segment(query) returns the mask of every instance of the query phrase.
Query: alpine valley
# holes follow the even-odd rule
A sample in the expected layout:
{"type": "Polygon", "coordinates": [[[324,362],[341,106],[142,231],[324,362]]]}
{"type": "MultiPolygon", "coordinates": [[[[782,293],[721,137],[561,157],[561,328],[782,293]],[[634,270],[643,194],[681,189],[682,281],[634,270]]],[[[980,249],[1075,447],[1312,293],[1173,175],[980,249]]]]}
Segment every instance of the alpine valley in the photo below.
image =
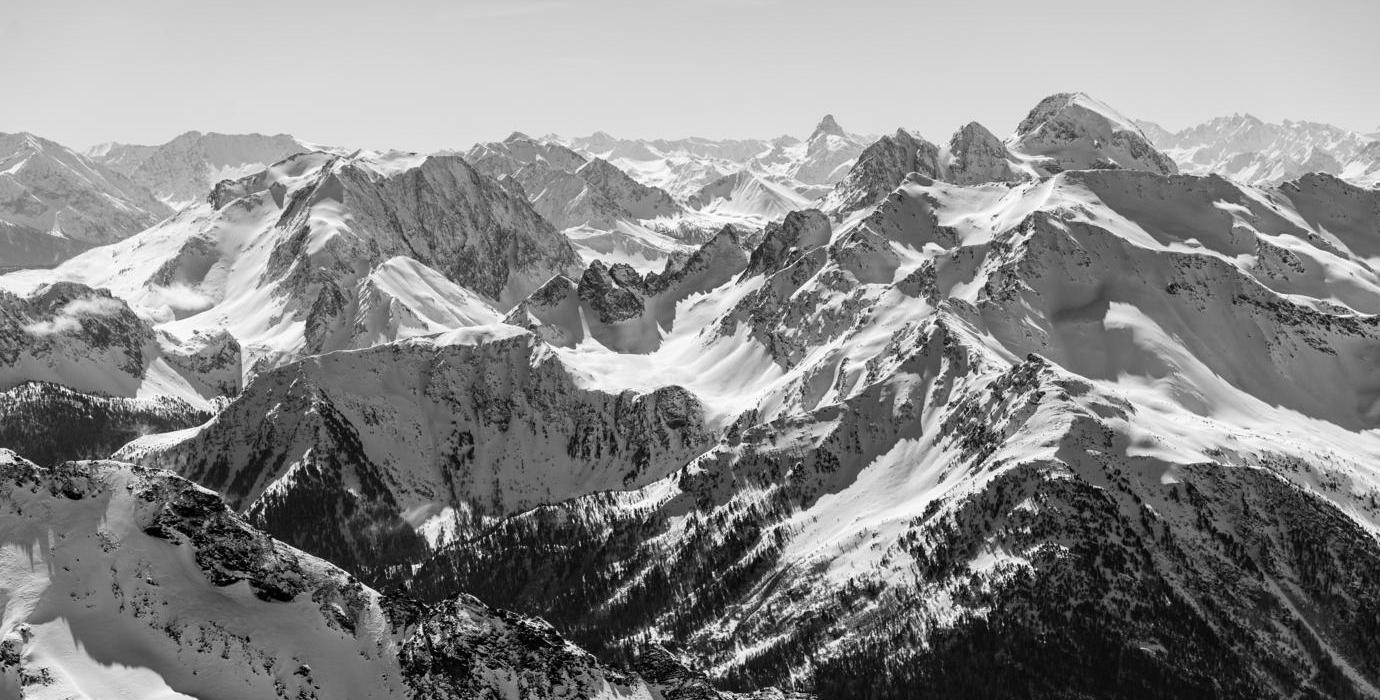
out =
{"type": "Polygon", "coordinates": [[[1042,99],[1006,138],[973,121],[935,142],[905,127],[876,137],[851,132],[827,115],[803,138],[716,140],[523,135],[430,154],[318,145],[285,135],[186,133],[161,146],[106,144],[82,153],[32,134],[0,134],[0,696],[34,698],[589,698],[667,700],[966,698],[1380,698],[1380,139],[1327,125],[1231,116],[1172,133],[1077,92],[1042,99]]]}

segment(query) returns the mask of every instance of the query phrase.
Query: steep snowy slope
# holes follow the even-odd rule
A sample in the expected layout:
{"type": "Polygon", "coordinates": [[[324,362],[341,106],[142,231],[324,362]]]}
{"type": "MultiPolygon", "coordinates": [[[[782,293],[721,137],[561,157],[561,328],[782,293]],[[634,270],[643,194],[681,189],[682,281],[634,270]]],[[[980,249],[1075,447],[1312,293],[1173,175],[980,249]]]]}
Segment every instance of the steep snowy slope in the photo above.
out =
{"type": "Polygon", "coordinates": [[[212,493],[167,473],[110,462],[77,462],[43,470],[0,449],[0,599],[5,607],[0,629],[0,690],[6,697],[61,698],[499,698],[601,698],[625,700],[662,698],[638,677],[611,670],[559,636],[546,623],[490,608],[465,595],[430,607],[378,594],[338,568],[274,540],[241,521],[212,493]]]}
{"type": "Polygon", "coordinates": [[[1015,186],[966,188],[934,181],[907,183],[869,214],[825,237],[804,219],[764,240],[743,277],[681,305],[674,329],[651,354],[610,358],[602,347],[583,345],[554,351],[590,387],[645,390],[674,381],[701,398],[721,441],[678,472],[642,488],[542,507],[435,555],[411,581],[426,596],[465,586],[487,600],[550,617],[588,647],[628,649],[644,634],[671,637],[715,661],[715,673],[735,684],[811,680],[824,697],[989,696],[1015,684],[1052,695],[1374,696],[1380,687],[1376,640],[1380,561],[1379,422],[1380,282],[1357,238],[1303,210],[1305,198],[1344,200],[1357,194],[1320,181],[1269,193],[1224,180],[1123,170],[1074,171],[1015,186]],[[515,576],[529,582],[520,588],[496,584],[515,576]]]}
{"type": "Polygon", "coordinates": [[[0,287],[28,291],[55,278],[108,289],[142,316],[178,337],[227,331],[242,345],[246,373],[278,365],[305,354],[353,347],[497,319],[496,308],[508,308],[556,274],[577,272],[582,264],[568,240],[549,225],[522,198],[475,171],[458,157],[360,153],[345,157],[317,152],[293,156],[254,176],[218,185],[207,203],[190,206],[159,225],[121,243],[92,250],[51,271],[18,272],[0,279],[0,287]]]}
{"type": "Polygon", "coordinates": [[[106,168],[58,144],[27,133],[0,134],[0,272],[21,267],[50,266],[94,245],[117,241],[151,225],[168,214],[168,208],[154,198],[149,191],[116,172],[106,168]]]}
{"type": "Polygon", "coordinates": [[[304,144],[288,135],[238,134],[205,133],[189,131],[160,146],[146,146],[109,143],[93,147],[86,155],[94,161],[121,173],[155,194],[162,202],[175,209],[204,199],[215,184],[223,180],[235,180],[254,174],[291,155],[320,149],[304,144]]]}
{"type": "Polygon", "coordinates": [[[1172,133],[1152,124],[1147,131],[1155,145],[1176,161],[1182,171],[1195,174],[1217,173],[1249,184],[1275,185],[1311,172],[1319,172],[1337,175],[1361,185],[1373,187],[1380,183],[1380,149],[1375,136],[1367,136],[1322,123],[1286,120],[1281,123],[1267,123],[1253,116],[1237,114],[1229,117],[1222,117],[1172,133]]]}
{"type": "Polygon", "coordinates": [[[1356,257],[1367,262],[1373,268],[1380,265],[1380,190],[1363,188],[1331,175],[1314,173],[1283,184],[1272,190],[1273,196],[1284,199],[1289,209],[1296,213],[1308,226],[1318,231],[1326,241],[1346,249],[1356,257]]]}

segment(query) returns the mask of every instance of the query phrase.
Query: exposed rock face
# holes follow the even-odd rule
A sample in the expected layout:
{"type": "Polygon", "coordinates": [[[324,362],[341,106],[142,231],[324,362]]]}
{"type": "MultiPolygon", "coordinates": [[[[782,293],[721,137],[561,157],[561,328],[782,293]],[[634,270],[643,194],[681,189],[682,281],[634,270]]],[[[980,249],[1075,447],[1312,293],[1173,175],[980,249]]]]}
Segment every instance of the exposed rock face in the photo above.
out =
{"type": "Polygon", "coordinates": [[[693,668],[682,658],[659,644],[651,644],[638,648],[634,662],[636,670],[648,684],[650,688],[666,700],[811,700],[812,696],[803,692],[783,691],[773,688],[744,693],[722,691],[715,687],[704,673],[693,668]]]}
{"type": "Polygon", "coordinates": [[[632,219],[649,219],[677,214],[680,208],[665,191],[638,183],[624,172],[601,158],[594,158],[575,171],[583,180],[616,204],[632,219]]]}
{"type": "Polygon", "coordinates": [[[836,136],[843,137],[848,135],[839,124],[833,114],[826,114],[817,125],[808,138],[807,141],[815,140],[823,136],[836,136]]]}
{"type": "MultiPolygon", "coordinates": [[[[384,171],[339,159],[322,168],[316,186],[293,199],[285,212],[300,221],[316,203],[335,201],[348,207],[354,218],[349,227],[361,230],[352,237],[333,225],[329,231],[313,232],[312,239],[329,238],[325,243],[335,259],[328,262],[342,266],[367,251],[383,258],[406,254],[444,274],[447,278],[497,302],[500,307],[508,308],[556,273],[568,271],[580,264],[569,244],[526,205],[455,157],[429,156],[399,172],[384,171]],[[359,233],[372,233],[367,239],[359,233]]],[[[304,236],[300,243],[292,238],[279,257],[301,264],[307,240],[304,236]]],[[[290,266],[286,276],[292,280],[300,273],[290,266]]]]}
{"type": "Polygon", "coordinates": [[[595,312],[600,323],[611,324],[641,317],[646,309],[643,299],[646,290],[641,277],[629,268],[614,268],[620,273],[617,277],[599,261],[595,261],[585,270],[578,287],[579,299],[595,312]]]}
{"type": "Polygon", "coordinates": [[[133,396],[147,369],[146,358],[156,346],[154,332],[124,304],[107,291],[63,282],[46,286],[26,297],[0,291],[0,387],[8,388],[29,380],[60,382],[79,390],[133,396]]]}
{"type": "Polygon", "coordinates": [[[0,290],[0,435],[0,444],[48,465],[67,459],[107,457],[129,440],[146,434],[187,428],[208,420],[214,399],[239,393],[241,372],[240,346],[229,333],[195,334],[185,340],[154,329],[111,293],[70,282],[57,282],[22,296],[0,290]]]}
{"type": "Polygon", "coordinates": [[[646,283],[648,290],[664,298],[666,302],[678,301],[692,294],[706,292],[720,286],[742,271],[748,262],[748,255],[736,230],[731,226],[726,226],[682,262],[672,265],[660,274],[647,276],[646,283]]]}
{"type": "Polygon", "coordinates": [[[290,156],[317,149],[306,145],[286,134],[269,135],[257,134],[226,134],[189,131],[160,146],[143,146],[111,143],[98,146],[87,154],[91,159],[121,173],[153,193],[164,203],[178,207],[204,199],[216,184],[224,180],[236,180],[256,173],[290,156]]]}
{"type": "Polygon", "coordinates": [[[147,190],[120,174],[102,166],[58,144],[26,133],[0,134],[0,272],[19,267],[50,266],[92,246],[120,240],[146,228],[171,212],[147,190]]]}
{"type": "Polygon", "coordinates": [[[804,252],[828,243],[832,232],[828,217],[815,208],[789,213],[780,224],[773,223],[767,227],[762,241],[751,254],[744,276],[774,273],[792,263],[804,252]]]}
{"type": "Polygon", "coordinates": [[[971,121],[954,134],[948,146],[949,161],[945,170],[944,179],[959,185],[971,185],[989,182],[1010,182],[1022,179],[1013,169],[1010,162],[1011,156],[1006,147],[999,139],[979,123],[971,121]]]}
{"type": "Polygon", "coordinates": [[[591,263],[574,289],[565,280],[555,280],[519,306],[521,310],[508,316],[508,322],[530,329],[548,342],[570,348],[590,336],[603,346],[620,352],[646,354],[660,348],[663,334],[674,329],[678,304],[691,296],[704,293],[724,285],[743,272],[748,263],[748,252],[733,226],[725,226],[713,237],[689,255],[668,260],[662,272],[643,275],[627,264],[606,265],[598,260],[591,263]]]}
{"type": "Polygon", "coordinates": [[[551,625],[541,620],[491,608],[471,596],[463,595],[433,607],[400,649],[399,657],[411,696],[418,698],[468,698],[513,696],[524,698],[603,698],[614,699],[656,697],[639,676],[606,668],[587,652],[561,637],[551,625]]]}
{"type": "Polygon", "coordinates": [[[163,358],[171,367],[184,377],[198,394],[207,397],[230,397],[236,395],[242,387],[241,379],[243,374],[241,347],[233,335],[223,329],[218,331],[196,331],[185,341],[180,342],[165,334],[161,337],[163,358]]]}
{"type": "Polygon", "coordinates": [[[918,173],[931,178],[940,177],[939,152],[935,145],[901,128],[893,135],[883,137],[864,150],[846,177],[838,183],[822,202],[820,207],[837,221],[851,213],[875,204],[900,185],[909,173],[918,173]]]}
{"type": "Polygon", "coordinates": [[[506,141],[475,145],[466,156],[481,172],[501,180],[531,202],[542,217],[569,236],[580,256],[587,262],[600,259],[635,264],[641,269],[655,269],[669,256],[685,248],[686,243],[704,239],[700,233],[706,226],[662,189],[641,183],[602,157],[587,157],[551,140],[536,140],[522,134],[513,134],[506,141]]]}
{"type": "Polygon", "coordinates": [[[1035,159],[1033,165],[1045,174],[1070,170],[1117,168],[1148,171],[1164,175],[1176,174],[1178,170],[1173,161],[1155,148],[1139,127],[1107,106],[1081,93],[1059,93],[1046,98],[1039,103],[1018,126],[1010,145],[1012,149],[1035,159]]]}

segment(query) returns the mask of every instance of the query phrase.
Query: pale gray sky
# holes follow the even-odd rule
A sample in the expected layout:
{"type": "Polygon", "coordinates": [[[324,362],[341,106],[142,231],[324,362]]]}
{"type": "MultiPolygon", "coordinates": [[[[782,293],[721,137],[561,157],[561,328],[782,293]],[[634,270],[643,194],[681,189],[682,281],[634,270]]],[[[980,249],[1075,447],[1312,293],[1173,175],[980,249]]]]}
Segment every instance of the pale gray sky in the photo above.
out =
{"type": "Polygon", "coordinates": [[[81,0],[5,0],[0,7],[0,131],[28,130],[79,148],[106,140],[158,144],[185,130],[285,132],[328,144],[429,150],[500,138],[512,130],[579,135],[598,129],[625,136],[803,136],[826,111],[854,132],[884,132],[904,125],[938,141],[972,118],[1004,136],[1041,97],[1057,91],[1085,90],[1126,114],[1178,128],[1221,114],[1246,111],[1266,119],[1310,119],[1365,131],[1379,128],[1380,0],[976,0],[939,2],[923,0],[254,0],[227,2],[81,0]]]}

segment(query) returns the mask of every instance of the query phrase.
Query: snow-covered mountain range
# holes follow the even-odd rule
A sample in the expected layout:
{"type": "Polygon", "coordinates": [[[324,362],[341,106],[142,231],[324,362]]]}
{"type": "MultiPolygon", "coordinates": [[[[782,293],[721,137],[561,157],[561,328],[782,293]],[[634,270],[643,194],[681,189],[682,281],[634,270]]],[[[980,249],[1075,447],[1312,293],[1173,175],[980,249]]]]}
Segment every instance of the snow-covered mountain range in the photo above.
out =
{"type": "Polygon", "coordinates": [[[286,136],[235,135],[188,132],[159,147],[106,143],[93,148],[83,154],[32,134],[0,134],[0,270],[52,265],[93,246],[115,242],[143,230],[178,209],[204,199],[218,181],[250,176],[293,154],[323,149],[286,136]]]}
{"type": "Polygon", "coordinates": [[[54,269],[17,271],[3,284],[23,296],[39,293],[55,280],[111,290],[141,318],[178,342],[228,331],[237,344],[246,375],[310,354],[356,347],[493,320],[556,274],[576,274],[581,265],[573,247],[520,196],[472,168],[461,157],[361,153],[345,156],[314,152],[296,155],[254,175],[218,184],[205,202],[193,205],[135,236],[79,255],[54,269]]]}
{"type": "Polygon", "coordinates": [[[1248,114],[1219,118],[1172,133],[1150,122],[1139,122],[1157,146],[1177,162],[1182,171],[1195,174],[1217,173],[1249,184],[1274,185],[1314,172],[1333,174],[1363,186],[1380,186],[1380,133],[1365,135],[1323,123],[1285,120],[1281,123],[1268,123],[1248,114]]]}
{"type": "Polygon", "coordinates": [[[233,180],[252,175],[289,156],[299,153],[327,149],[302,142],[288,135],[236,134],[205,133],[189,131],[162,145],[150,146],[113,143],[100,144],[88,150],[86,155],[94,161],[123,174],[150,191],[171,208],[179,209],[191,203],[202,200],[214,185],[223,180],[233,180]]]}
{"type": "Polygon", "coordinates": [[[584,156],[557,142],[536,140],[516,132],[503,141],[475,145],[463,157],[477,169],[527,198],[542,217],[567,234],[586,261],[611,258],[640,267],[658,267],[672,254],[686,250],[684,244],[667,232],[676,232],[686,210],[664,190],[640,183],[602,158],[584,156]]]}
{"type": "Polygon", "coordinates": [[[873,137],[847,133],[832,115],[826,115],[804,140],[785,135],[774,139],[714,140],[700,138],[643,140],[618,139],[603,133],[567,140],[549,136],[580,152],[609,161],[638,180],[663,189],[697,209],[720,209],[739,215],[777,219],[794,205],[816,199],[842,178],[873,137]],[[747,192],[739,192],[738,187],[750,182],[747,192]]]}
{"type": "Polygon", "coordinates": [[[171,212],[146,189],[121,174],[56,143],[27,133],[0,134],[0,271],[54,264],[94,245],[112,242],[141,231],[171,212]]]}
{"type": "Polygon", "coordinates": [[[1367,148],[1361,135],[1237,125],[1168,134],[1079,92],[1042,99],[1005,139],[974,121],[937,144],[906,128],[873,140],[848,134],[829,116],[804,140],[632,140],[514,136],[455,155],[308,149],[216,185],[172,216],[56,265],[0,274],[0,441],[45,466],[0,452],[0,532],[11,539],[0,581],[3,687],[46,698],[141,686],[199,697],[457,697],[782,698],[797,690],[828,698],[1047,697],[1380,697],[1380,194],[1345,170],[1260,177],[1224,166],[1220,153],[1367,148]]]}

